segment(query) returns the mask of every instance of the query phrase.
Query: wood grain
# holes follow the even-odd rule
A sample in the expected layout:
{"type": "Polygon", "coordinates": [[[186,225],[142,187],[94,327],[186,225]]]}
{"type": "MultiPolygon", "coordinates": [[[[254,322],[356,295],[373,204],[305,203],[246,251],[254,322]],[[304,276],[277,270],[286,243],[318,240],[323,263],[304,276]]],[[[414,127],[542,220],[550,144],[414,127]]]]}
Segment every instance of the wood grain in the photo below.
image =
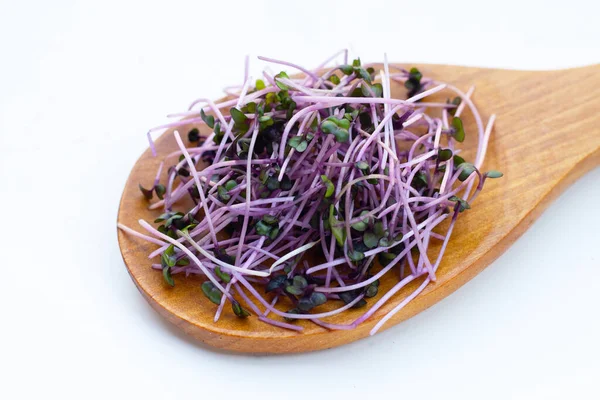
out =
{"type": "MultiPolygon", "coordinates": [[[[388,328],[431,306],[453,292],[473,277],[500,255],[530,226],[555,197],[583,174],[600,164],[600,65],[557,71],[517,71],[434,65],[417,65],[424,75],[450,83],[465,91],[472,85],[476,86],[474,100],[485,121],[493,113],[498,114],[483,170],[496,169],[504,172],[504,178],[490,181],[471,209],[461,215],[437,275],[438,279],[391,319],[383,328],[388,328]]],[[[354,330],[329,331],[306,321],[297,322],[305,331],[297,333],[270,326],[252,317],[242,321],[226,311],[217,324],[213,322],[215,306],[203,296],[200,289],[201,279],[175,276],[176,285],[173,289],[164,284],[161,273],[150,268],[151,261],[146,256],[157,247],[118,231],[118,238],[124,262],[135,284],[154,309],[169,321],[190,335],[211,346],[232,351],[266,353],[286,353],[326,349],[366,337],[377,321],[396,305],[421,282],[414,282],[395,296],[371,318],[354,330]]],[[[122,196],[117,221],[138,230],[138,219],[153,220],[160,212],[150,211],[137,186],[139,182],[150,186],[161,157],[153,158],[148,149],[133,167],[122,196]]],[[[476,130],[466,111],[464,115],[468,138],[464,144],[466,157],[474,154],[476,130]]],[[[177,148],[170,130],[157,141],[158,154],[164,155],[177,148]]],[[[349,310],[326,320],[338,324],[351,323],[363,310],[349,310]]],[[[385,292],[397,279],[382,279],[380,294],[385,292]]],[[[404,89],[394,86],[393,95],[404,96],[404,89]]],[[[179,130],[186,133],[189,126],[179,130]]]]}

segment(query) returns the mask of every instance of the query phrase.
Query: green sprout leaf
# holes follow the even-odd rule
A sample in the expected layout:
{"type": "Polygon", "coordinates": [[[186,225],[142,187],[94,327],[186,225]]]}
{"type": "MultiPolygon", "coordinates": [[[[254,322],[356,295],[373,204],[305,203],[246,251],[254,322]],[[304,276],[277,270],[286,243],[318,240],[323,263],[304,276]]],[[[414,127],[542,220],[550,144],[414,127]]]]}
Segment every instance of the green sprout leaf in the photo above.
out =
{"type": "Polygon", "coordinates": [[[371,88],[375,95],[375,97],[383,97],[383,87],[381,83],[376,83],[372,85],[371,88]]]}
{"type": "Polygon", "coordinates": [[[314,292],[308,297],[304,297],[299,300],[297,305],[298,309],[305,312],[309,311],[313,308],[325,303],[327,299],[325,295],[319,292],[314,292]]]}
{"type": "Polygon", "coordinates": [[[265,184],[269,176],[267,169],[262,169],[259,175],[259,179],[261,183],[265,184]]]}
{"type": "Polygon", "coordinates": [[[453,160],[455,167],[456,167],[465,162],[465,160],[461,157],[458,155],[454,155],[453,160]]]}
{"type": "Polygon", "coordinates": [[[174,254],[174,250],[173,245],[170,245],[161,255],[161,264],[163,268],[166,267],[172,267],[176,265],[176,258],[174,254]]]}
{"type": "Polygon", "coordinates": [[[189,234],[189,230],[191,230],[197,226],[197,224],[196,223],[192,223],[180,229],[183,233],[188,234],[189,234]]]}
{"type": "Polygon", "coordinates": [[[307,279],[300,275],[296,275],[292,280],[293,286],[297,287],[301,289],[305,289],[308,284],[307,279]]]}
{"type": "Polygon", "coordinates": [[[163,277],[166,283],[173,287],[174,285],[175,287],[175,283],[171,274],[171,267],[167,266],[165,268],[164,266],[162,270],[163,274],[163,277]]]}
{"type": "Polygon", "coordinates": [[[149,189],[145,189],[140,183],[138,186],[141,192],[142,192],[144,196],[147,200],[151,200],[153,196],[153,189],[155,188],[149,189]]]}
{"type": "Polygon", "coordinates": [[[338,119],[334,122],[337,124],[338,127],[348,130],[350,126],[350,122],[348,119],[344,118],[342,119],[338,119]]]}
{"type": "MultiPolygon", "coordinates": [[[[456,96],[451,102],[448,98],[446,103],[451,104],[457,107],[461,104],[462,100],[461,97],[456,96]]],[[[456,111],[456,108],[451,108],[447,111],[451,114],[449,115],[454,115],[456,111]]]]}
{"type": "Polygon", "coordinates": [[[487,172],[486,175],[488,178],[493,178],[491,179],[499,178],[503,177],[503,173],[499,171],[493,170],[491,170],[487,172]]]}
{"type": "Polygon", "coordinates": [[[409,76],[410,78],[420,82],[421,78],[422,80],[422,75],[420,71],[417,68],[413,67],[409,72],[409,76]]]}
{"type": "Polygon", "coordinates": [[[358,262],[364,259],[365,257],[364,253],[356,250],[355,250],[348,252],[348,256],[352,262],[358,262]]]}
{"type": "Polygon", "coordinates": [[[293,101],[289,104],[287,113],[285,113],[285,117],[288,119],[292,118],[292,115],[294,115],[294,111],[296,108],[296,103],[297,102],[293,101]]]}
{"type": "Polygon", "coordinates": [[[369,164],[364,161],[360,161],[356,163],[355,162],[355,166],[365,174],[365,175],[369,173],[369,164]]]}
{"type": "Polygon", "coordinates": [[[154,188],[158,198],[162,200],[166,191],[166,190],[165,186],[161,184],[157,184],[154,188]]]}
{"type": "MultiPolygon", "coordinates": [[[[350,226],[354,229],[361,232],[365,231],[368,227],[369,218],[366,218],[353,224],[350,226]]],[[[365,210],[363,211],[362,211],[360,215],[361,217],[364,215],[368,214],[369,211],[365,210]]]]}
{"type": "Polygon", "coordinates": [[[238,301],[233,300],[232,303],[232,309],[235,315],[240,318],[245,318],[251,315],[248,311],[241,306],[238,301]]]}
{"type": "Polygon", "coordinates": [[[383,252],[384,253],[379,253],[378,259],[382,266],[387,266],[396,256],[397,255],[393,253],[383,252]]]}
{"type": "Polygon", "coordinates": [[[325,198],[327,198],[331,197],[334,193],[335,189],[334,185],[330,179],[325,175],[321,175],[321,178],[322,182],[326,185],[326,189],[325,198]]]}
{"type": "MultiPolygon", "coordinates": [[[[353,291],[342,292],[338,293],[341,300],[346,304],[348,304],[355,300],[356,298],[360,293],[356,290],[351,290],[353,291]]],[[[351,307],[354,308],[354,309],[364,307],[367,303],[364,299],[360,299],[354,306],[351,307]]]]}
{"type": "Polygon", "coordinates": [[[321,123],[321,130],[326,134],[331,134],[335,132],[338,128],[337,124],[333,121],[328,119],[321,123]]]}
{"type": "Polygon", "coordinates": [[[304,290],[294,285],[290,285],[285,288],[286,292],[293,295],[298,296],[302,295],[304,292],[304,290]]]}
{"type": "Polygon", "coordinates": [[[462,212],[466,210],[471,208],[468,202],[465,200],[456,196],[452,196],[448,199],[451,201],[453,201],[458,202],[459,206],[459,212],[462,212]]]}
{"type": "Polygon", "coordinates": [[[270,215],[265,215],[262,217],[262,221],[269,225],[274,225],[278,224],[279,221],[277,217],[270,215]]]}
{"type": "Polygon", "coordinates": [[[339,85],[340,83],[340,78],[336,75],[332,75],[327,79],[331,82],[336,85],[339,85]]]}
{"type": "Polygon", "coordinates": [[[214,116],[205,114],[203,109],[201,109],[200,114],[202,119],[206,124],[209,128],[214,129],[214,125],[215,121],[214,116]]]}
{"type": "Polygon", "coordinates": [[[264,236],[268,236],[272,228],[272,227],[265,222],[261,220],[256,223],[255,227],[257,234],[264,236]]]}
{"type": "Polygon", "coordinates": [[[267,93],[265,97],[265,101],[266,105],[270,105],[277,102],[278,101],[277,94],[272,92],[268,93],[267,93]]]}
{"type": "Polygon", "coordinates": [[[439,149],[438,154],[438,160],[441,162],[447,161],[452,158],[453,154],[453,152],[449,149],[439,149]]]}
{"type": "Polygon", "coordinates": [[[350,75],[353,73],[354,69],[352,65],[341,65],[339,69],[346,75],[350,75]]]}
{"type": "Polygon", "coordinates": [[[273,123],[271,116],[269,116],[263,115],[258,118],[258,121],[266,127],[272,125],[273,123]]]}
{"type": "Polygon", "coordinates": [[[419,171],[414,177],[412,183],[411,181],[411,186],[412,186],[418,190],[422,188],[427,187],[428,183],[428,179],[426,174],[422,171],[419,171]]]}
{"type": "Polygon", "coordinates": [[[310,300],[314,307],[316,307],[323,304],[327,301],[327,297],[323,293],[317,292],[313,292],[310,297],[310,300]]]}
{"type": "Polygon", "coordinates": [[[384,229],[383,223],[379,221],[374,224],[374,232],[377,236],[379,238],[384,237],[382,236],[386,235],[386,231],[384,229]]]}
{"type": "Polygon", "coordinates": [[[223,186],[218,186],[217,190],[219,198],[224,201],[228,201],[231,199],[231,195],[229,193],[228,195],[228,190],[223,186]]]}
{"type": "Polygon", "coordinates": [[[305,312],[311,310],[314,306],[311,301],[310,298],[302,298],[298,301],[297,308],[300,310],[305,312]]]}
{"type": "Polygon", "coordinates": [[[279,275],[270,279],[268,283],[265,288],[265,292],[267,293],[280,289],[284,289],[286,285],[287,279],[286,275],[279,275]]]}
{"type": "Polygon", "coordinates": [[[280,229],[278,226],[276,226],[269,232],[268,237],[272,240],[273,240],[278,236],[280,229]]]}
{"type": "Polygon", "coordinates": [[[346,230],[342,227],[335,227],[338,223],[344,221],[338,221],[334,214],[334,206],[332,205],[330,206],[329,221],[330,227],[333,234],[339,246],[343,247],[346,240],[346,230]]]}
{"type": "Polygon", "coordinates": [[[200,140],[200,133],[198,129],[196,128],[192,128],[188,133],[188,140],[191,142],[196,142],[200,140]]]}
{"type": "MultiPolygon", "coordinates": [[[[292,314],[302,314],[303,312],[298,308],[293,308],[289,310],[288,309],[287,313],[292,314]]],[[[284,317],[284,320],[291,322],[296,321],[296,318],[290,317],[284,317]]]]}
{"type": "Polygon", "coordinates": [[[190,173],[187,167],[183,167],[178,170],[177,171],[178,174],[185,177],[189,177],[190,175],[190,173]]]}
{"type": "Polygon", "coordinates": [[[387,237],[382,237],[379,241],[379,245],[384,247],[388,247],[390,244],[390,243],[387,237]]]}
{"type": "Polygon", "coordinates": [[[175,220],[180,219],[184,217],[184,214],[180,212],[169,212],[162,214],[153,222],[158,223],[164,221],[166,226],[169,227],[175,220]]]}
{"type": "Polygon", "coordinates": [[[272,191],[279,189],[280,185],[280,183],[276,177],[274,176],[270,176],[267,180],[266,185],[269,190],[272,191]]]}
{"type": "Polygon", "coordinates": [[[380,284],[379,280],[376,280],[373,282],[368,286],[367,287],[365,291],[365,297],[371,298],[372,297],[376,296],[378,292],[379,284],[380,284]]]}
{"type": "Polygon", "coordinates": [[[286,175],[284,175],[280,184],[280,188],[283,190],[287,191],[290,190],[293,186],[293,184],[290,178],[286,175]]]}
{"type": "Polygon", "coordinates": [[[332,134],[336,137],[336,141],[343,143],[348,141],[349,137],[348,129],[350,126],[350,121],[344,118],[342,119],[338,119],[334,117],[329,117],[321,123],[321,129],[323,133],[328,134],[332,134]]]}
{"type": "Polygon", "coordinates": [[[247,120],[247,119],[244,113],[243,113],[239,110],[234,107],[230,109],[230,114],[236,125],[241,125],[246,124],[247,120]]]}
{"type": "Polygon", "coordinates": [[[292,138],[288,141],[288,145],[293,148],[298,152],[301,153],[305,151],[308,145],[308,141],[304,140],[302,136],[296,136],[292,138]]]}
{"type": "Polygon", "coordinates": [[[346,129],[340,128],[334,132],[334,136],[335,136],[337,142],[342,143],[344,143],[349,141],[349,133],[346,129]]]}
{"type": "Polygon", "coordinates": [[[250,114],[256,113],[257,107],[256,103],[254,102],[249,102],[244,106],[242,111],[245,113],[252,113],[250,114]]]}
{"type": "Polygon", "coordinates": [[[461,169],[461,171],[458,178],[461,182],[466,180],[476,169],[474,165],[470,163],[465,162],[461,164],[462,171],[461,169]]]}
{"type": "Polygon", "coordinates": [[[263,80],[259,79],[257,79],[255,85],[255,89],[257,90],[261,90],[266,88],[265,82],[263,80]]]}
{"type": "Polygon", "coordinates": [[[222,295],[221,291],[217,288],[215,286],[211,281],[205,281],[201,286],[203,292],[208,299],[215,304],[220,305],[221,301],[222,295]]]}
{"type": "Polygon", "coordinates": [[[413,67],[409,72],[408,78],[405,83],[405,87],[409,90],[408,96],[411,97],[417,94],[421,89],[421,81],[422,75],[418,69],[413,67]]]}
{"type": "Polygon", "coordinates": [[[279,74],[275,75],[275,82],[279,89],[281,89],[282,91],[286,91],[290,88],[288,86],[278,80],[278,78],[284,78],[289,79],[289,76],[283,71],[282,70],[279,74]]]}
{"type": "Polygon", "coordinates": [[[227,191],[229,191],[233,189],[237,186],[237,182],[234,180],[228,180],[225,184],[224,186],[227,191]]]}
{"type": "Polygon", "coordinates": [[[213,139],[213,140],[216,144],[220,144],[224,136],[224,132],[221,131],[221,128],[220,123],[216,122],[215,125],[214,131],[215,135],[213,139]]]}
{"type": "Polygon", "coordinates": [[[186,266],[190,264],[190,262],[188,258],[182,258],[176,262],[176,266],[186,266]]]}
{"type": "Polygon", "coordinates": [[[374,233],[370,231],[364,234],[363,239],[363,243],[370,249],[377,247],[379,241],[379,237],[374,233]]]}
{"type": "Polygon", "coordinates": [[[371,82],[371,78],[370,74],[364,69],[362,68],[358,68],[354,71],[356,71],[358,75],[359,76],[366,82],[370,84],[371,82]]]}
{"type": "Polygon", "coordinates": [[[215,256],[220,260],[229,264],[235,264],[235,257],[232,256],[228,254],[223,250],[221,249],[217,249],[219,250],[215,250],[215,256]]]}
{"type": "Polygon", "coordinates": [[[452,122],[452,127],[454,128],[453,137],[459,142],[463,142],[465,138],[465,133],[462,120],[458,117],[453,117],[452,122]]]}
{"type": "Polygon", "coordinates": [[[296,151],[300,153],[304,152],[307,148],[308,147],[308,143],[306,140],[302,140],[295,149],[296,151]]]}
{"type": "Polygon", "coordinates": [[[216,266],[214,270],[216,275],[220,278],[223,282],[228,283],[231,281],[231,275],[221,270],[220,266],[216,266]]]}

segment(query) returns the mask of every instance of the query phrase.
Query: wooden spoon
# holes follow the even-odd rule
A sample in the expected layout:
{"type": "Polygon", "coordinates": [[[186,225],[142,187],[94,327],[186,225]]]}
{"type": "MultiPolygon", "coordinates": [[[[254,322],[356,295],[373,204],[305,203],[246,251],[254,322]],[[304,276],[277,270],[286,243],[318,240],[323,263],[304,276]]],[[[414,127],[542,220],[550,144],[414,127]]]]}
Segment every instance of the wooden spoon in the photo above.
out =
{"type": "MultiPolygon", "coordinates": [[[[425,290],[392,318],[383,328],[388,328],[431,306],[453,292],[473,277],[505,251],[561,192],[583,174],[600,164],[600,65],[557,71],[518,71],[436,65],[420,65],[424,76],[450,83],[466,91],[472,85],[477,86],[473,98],[485,121],[494,112],[497,116],[483,170],[496,169],[504,173],[503,179],[489,180],[471,210],[461,214],[437,275],[437,282],[429,284],[425,290]]],[[[118,230],[118,238],[123,258],[133,280],[150,305],[169,321],[197,339],[217,348],[243,352],[279,353],[298,352],[330,348],[368,336],[370,331],[378,320],[411,293],[420,282],[414,282],[394,297],[368,320],[354,330],[328,330],[306,321],[296,322],[305,329],[300,334],[261,323],[255,316],[243,320],[236,318],[228,307],[217,323],[213,322],[215,307],[200,291],[201,278],[176,276],[174,289],[166,285],[160,272],[151,269],[148,254],[157,247],[118,230]]],[[[118,215],[118,222],[139,230],[138,219],[153,220],[160,212],[150,211],[138,188],[138,182],[150,186],[161,157],[152,157],[148,149],[134,166],[124,189],[118,215]]],[[[476,131],[466,109],[464,114],[468,140],[464,143],[466,157],[474,154],[476,131]]],[[[167,131],[156,143],[159,155],[163,156],[177,148],[171,131],[167,131]]],[[[348,310],[327,320],[334,323],[349,324],[366,310],[348,310]]],[[[381,282],[380,295],[397,281],[397,277],[386,276],[381,282]]],[[[405,89],[393,83],[392,93],[394,97],[405,97],[405,89]]],[[[179,131],[187,132],[190,127],[182,127],[179,131]]]]}

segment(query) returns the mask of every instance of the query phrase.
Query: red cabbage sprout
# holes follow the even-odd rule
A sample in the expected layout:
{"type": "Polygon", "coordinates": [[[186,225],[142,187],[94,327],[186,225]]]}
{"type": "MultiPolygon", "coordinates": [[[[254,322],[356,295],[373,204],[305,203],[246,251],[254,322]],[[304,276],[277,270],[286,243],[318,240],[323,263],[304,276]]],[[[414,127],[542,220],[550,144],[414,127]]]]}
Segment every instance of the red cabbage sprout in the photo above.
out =
{"type": "Polygon", "coordinates": [[[215,305],[215,323],[228,302],[236,316],[244,319],[254,313],[261,321],[287,330],[302,331],[294,320],[305,319],[328,329],[352,329],[365,321],[409,283],[421,278],[422,283],[374,325],[371,335],[434,280],[459,214],[470,208],[487,178],[501,178],[499,171],[480,172],[495,119],[492,115],[485,129],[480,115],[471,99],[474,88],[465,93],[452,85],[424,77],[417,68],[407,70],[384,63],[381,72],[355,58],[350,64],[345,49],[312,70],[286,61],[258,57],[265,62],[298,70],[302,77],[291,77],[283,71],[275,75],[265,71],[259,80],[250,79],[247,58],[243,85],[227,88],[228,99],[217,103],[203,97],[192,102],[187,111],[168,115],[185,119],[153,128],[148,134],[153,155],[157,155],[150,135],[157,130],[173,129],[179,151],[164,156],[151,189],[139,188],[149,202],[155,193],[159,200],[149,206],[163,212],[154,222],[138,221],[148,235],[119,224],[121,230],[159,246],[148,258],[161,260],[151,265],[162,272],[167,285],[174,286],[173,274],[198,275],[207,278],[199,290],[215,305]],[[463,160],[459,151],[466,134],[460,116],[467,107],[473,115],[477,129],[478,148],[473,164],[463,160]],[[326,318],[360,306],[367,310],[349,325],[327,323],[326,318]],[[392,275],[398,282],[374,301],[368,300],[378,295],[380,278],[392,275]],[[390,81],[402,83],[407,89],[406,99],[391,98],[390,81]],[[453,98],[445,102],[426,102],[427,97],[442,91],[452,92],[453,98]],[[184,197],[192,198],[194,205],[191,209],[180,206],[184,197]],[[438,254],[431,254],[431,241],[441,241],[438,254]],[[333,60],[343,55],[345,63],[326,68],[333,60]],[[189,130],[183,138],[179,130],[190,125],[204,128],[189,130]],[[163,166],[170,165],[165,182],[160,182],[163,166]],[[324,303],[336,304],[335,308],[320,308],[324,303]]]}

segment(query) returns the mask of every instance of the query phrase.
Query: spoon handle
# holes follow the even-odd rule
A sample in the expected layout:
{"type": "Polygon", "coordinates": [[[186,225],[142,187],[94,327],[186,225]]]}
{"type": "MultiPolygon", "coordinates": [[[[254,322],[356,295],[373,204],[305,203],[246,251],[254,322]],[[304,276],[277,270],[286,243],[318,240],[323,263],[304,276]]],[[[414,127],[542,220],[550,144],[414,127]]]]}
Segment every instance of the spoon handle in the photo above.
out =
{"type": "Polygon", "coordinates": [[[509,169],[505,173],[508,179],[521,179],[524,183],[540,185],[558,180],[570,173],[577,173],[579,177],[592,168],[600,164],[600,64],[578,68],[549,71],[515,71],[510,74],[498,72],[497,80],[504,79],[496,85],[499,100],[497,104],[498,118],[490,146],[497,149],[499,158],[497,165],[509,169]]]}

